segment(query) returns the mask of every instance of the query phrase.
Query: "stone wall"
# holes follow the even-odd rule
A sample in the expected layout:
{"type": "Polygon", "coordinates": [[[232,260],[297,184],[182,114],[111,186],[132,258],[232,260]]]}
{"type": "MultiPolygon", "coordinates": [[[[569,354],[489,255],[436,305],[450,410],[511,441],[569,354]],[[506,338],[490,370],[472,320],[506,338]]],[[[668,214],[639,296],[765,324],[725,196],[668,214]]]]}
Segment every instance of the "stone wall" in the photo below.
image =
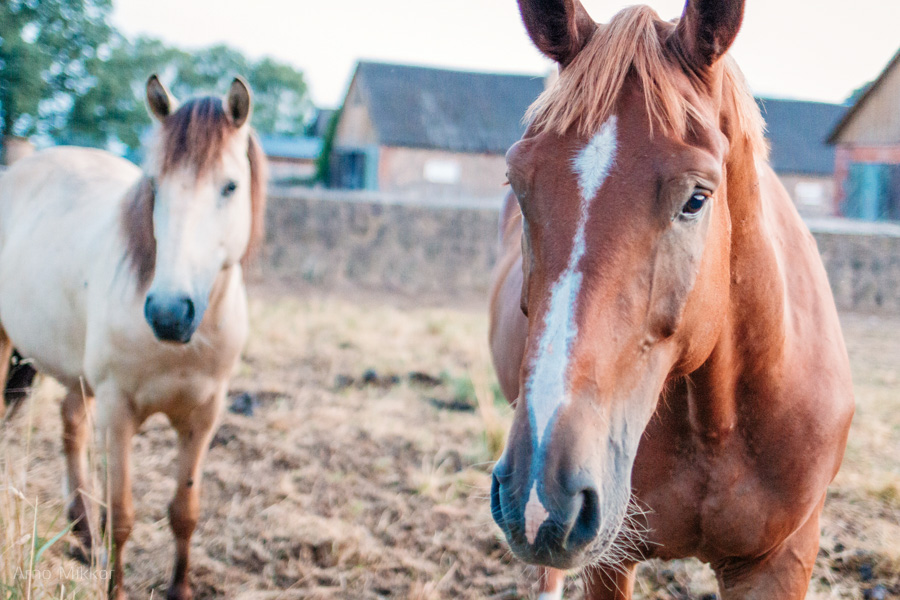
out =
{"type": "MultiPolygon", "coordinates": [[[[470,295],[487,293],[492,266],[496,258],[498,205],[484,206],[479,203],[456,202],[424,207],[372,194],[345,194],[303,190],[273,190],[270,200],[266,254],[260,270],[263,277],[291,281],[303,281],[317,285],[352,284],[375,290],[415,294],[470,295]]],[[[859,223],[833,219],[809,220],[823,258],[840,309],[900,314],[900,225],[859,223]]]]}
{"type": "Polygon", "coordinates": [[[300,191],[289,193],[275,190],[270,194],[267,224],[267,242],[260,275],[267,279],[302,281],[317,285],[331,286],[348,283],[375,290],[416,294],[468,295],[486,293],[491,269],[496,258],[497,205],[461,208],[438,204],[426,207],[399,202],[387,202],[379,195],[300,191]]]}
{"type": "MultiPolygon", "coordinates": [[[[377,194],[353,194],[299,189],[273,190],[270,197],[266,254],[260,268],[263,278],[330,286],[347,283],[379,291],[452,296],[486,295],[497,250],[497,225],[499,202],[485,207],[482,200],[470,202],[453,201],[426,207],[377,194]]],[[[900,225],[864,223],[835,219],[808,220],[821,251],[839,307],[843,310],[900,314],[900,225]]]]}
{"type": "Polygon", "coordinates": [[[807,223],[814,234],[828,274],[838,307],[843,310],[879,313],[900,314],[900,225],[891,223],[871,223],[838,219],[809,219],[807,223]]]}

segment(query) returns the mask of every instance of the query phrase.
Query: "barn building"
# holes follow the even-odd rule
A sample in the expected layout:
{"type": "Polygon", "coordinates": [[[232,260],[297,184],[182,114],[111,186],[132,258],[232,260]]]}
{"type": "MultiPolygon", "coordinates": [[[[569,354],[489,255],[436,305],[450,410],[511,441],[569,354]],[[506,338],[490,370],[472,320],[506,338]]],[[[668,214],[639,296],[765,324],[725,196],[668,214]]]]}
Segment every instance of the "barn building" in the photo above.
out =
{"type": "Polygon", "coordinates": [[[770,147],[770,162],[795,204],[800,214],[806,217],[831,216],[835,214],[836,187],[834,181],[835,150],[827,142],[828,135],[846,111],[846,106],[825,103],[769,98],[757,98],[766,123],[766,134],[770,147]]]}
{"type": "MultiPolygon", "coordinates": [[[[360,61],[351,80],[339,118],[333,144],[329,185],[336,188],[381,191],[424,202],[445,198],[494,199],[502,196],[506,170],[504,154],[523,134],[523,114],[547,84],[545,77],[469,72],[360,61]]],[[[841,105],[778,99],[758,99],[767,122],[772,164],[803,216],[835,215],[836,192],[834,182],[835,149],[826,142],[828,135],[847,110],[841,105]]]]}
{"type": "Polygon", "coordinates": [[[373,62],[360,62],[352,78],[336,128],[331,159],[331,187],[376,190],[427,202],[444,198],[495,199],[503,195],[506,169],[504,154],[524,133],[522,118],[529,106],[544,89],[544,78],[532,76],[468,72],[373,62]]]}
{"type": "Polygon", "coordinates": [[[262,135],[260,141],[263,151],[267,155],[270,183],[277,185],[287,185],[308,182],[316,176],[316,163],[323,146],[323,139],[316,137],[270,135],[262,135]]]}
{"type": "Polygon", "coordinates": [[[843,216],[873,221],[900,220],[900,50],[885,69],[859,98],[833,130],[828,141],[836,146],[835,178],[838,183],[838,208],[843,216]]]}

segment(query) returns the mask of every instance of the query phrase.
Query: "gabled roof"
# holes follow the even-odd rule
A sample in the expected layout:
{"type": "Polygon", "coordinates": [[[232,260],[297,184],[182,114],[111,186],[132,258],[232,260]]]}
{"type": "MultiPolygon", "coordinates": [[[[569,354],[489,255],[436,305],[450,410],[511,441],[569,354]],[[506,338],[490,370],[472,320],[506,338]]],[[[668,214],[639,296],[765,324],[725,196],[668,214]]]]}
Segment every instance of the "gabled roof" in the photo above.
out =
{"type": "Polygon", "coordinates": [[[767,98],[757,98],[767,125],[767,137],[771,145],[770,162],[776,173],[793,173],[815,175],[830,175],[834,172],[835,149],[828,145],[826,140],[829,133],[847,110],[846,106],[825,103],[767,98]]]}
{"type": "Polygon", "coordinates": [[[315,138],[299,136],[265,135],[261,135],[260,140],[263,151],[268,158],[305,159],[317,159],[320,153],[324,142],[321,138],[315,138]]]}
{"type": "Polygon", "coordinates": [[[337,111],[336,109],[330,109],[318,108],[314,119],[311,133],[314,137],[325,138],[328,132],[328,127],[333,117],[337,111]]]}
{"type": "Polygon", "coordinates": [[[844,116],[831,132],[827,140],[829,144],[834,144],[838,143],[840,135],[849,123],[853,120],[855,116],[887,78],[888,74],[895,68],[900,68],[900,50],[898,50],[886,67],[880,74],[878,78],[870,85],[852,107],[848,110],[844,116]]]}
{"type": "Polygon", "coordinates": [[[523,116],[530,105],[544,89],[544,77],[536,76],[468,72],[384,63],[360,61],[353,81],[361,88],[380,145],[436,149],[460,152],[502,154],[524,134],[523,116]]]}

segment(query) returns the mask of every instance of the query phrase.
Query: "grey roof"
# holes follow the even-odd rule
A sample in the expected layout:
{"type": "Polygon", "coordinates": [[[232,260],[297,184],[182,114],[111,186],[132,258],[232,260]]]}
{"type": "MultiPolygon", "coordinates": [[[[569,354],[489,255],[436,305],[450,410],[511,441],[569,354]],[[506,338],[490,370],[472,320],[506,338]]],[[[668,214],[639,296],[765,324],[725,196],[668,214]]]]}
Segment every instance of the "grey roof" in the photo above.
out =
{"type": "Polygon", "coordinates": [[[322,138],[326,137],[328,131],[328,127],[332,118],[337,111],[336,109],[330,109],[318,108],[314,119],[311,132],[313,136],[322,138]]]}
{"type": "Polygon", "coordinates": [[[771,147],[770,162],[777,173],[792,173],[816,175],[830,175],[834,172],[835,150],[827,142],[830,133],[847,110],[847,106],[816,102],[763,98],[757,98],[767,125],[767,134],[771,147]]]}
{"type": "Polygon", "coordinates": [[[297,136],[261,135],[260,140],[264,153],[271,158],[304,159],[316,159],[320,154],[324,141],[320,138],[297,136]]]}
{"type": "Polygon", "coordinates": [[[538,76],[467,72],[363,61],[357,67],[355,81],[361,86],[379,142],[383,145],[437,149],[460,152],[502,154],[525,133],[522,119],[528,107],[544,89],[544,79],[538,76]]]}

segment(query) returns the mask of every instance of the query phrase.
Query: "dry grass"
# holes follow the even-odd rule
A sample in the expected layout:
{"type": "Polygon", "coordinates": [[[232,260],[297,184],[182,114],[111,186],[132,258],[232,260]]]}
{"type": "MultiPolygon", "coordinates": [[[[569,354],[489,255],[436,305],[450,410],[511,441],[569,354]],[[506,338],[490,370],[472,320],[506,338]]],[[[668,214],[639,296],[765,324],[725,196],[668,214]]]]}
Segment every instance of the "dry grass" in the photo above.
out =
{"type": "MultiPolygon", "coordinates": [[[[192,544],[197,598],[530,598],[533,574],[510,556],[490,518],[487,497],[490,466],[502,449],[511,411],[496,400],[497,391],[486,350],[486,316],[482,306],[422,308],[389,298],[306,295],[297,298],[258,289],[251,306],[253,333],[233,388],[253,392],[261,403],[253,417],[226,414],[206,463],[200,524],[192,544]],[[441,381],[434,386],[409,380],[409,372],[423,372],[441,381]],[[361,375],[370,368],[375,376],[365,385],[361,375]]],[[[844,321],[856,378],[858,411],[844,468],[832,488],[823,527],[823,545],[809,598],[860,598],[864,590],[882,584],[889,595],[900,593],[900,464],[900,401],[896,396],[900,378],[900,322],[847,316],[844,321]]],[[[63,467],[55,390],[46,383],[0,437],[0,598],[99,598],[104,584],[82,578],[28,582],[15,576],[47,541],[64,530],[64,500],[59,493],[63,467]]],[[[163,597],[170,573],[173,545],[164,512],[173,490],[174,437],[163,418],[152,418],[135,444],[137,520],[128,557],[128,583],[132,598],[163,597]]],[[[643,566],[636,595],[648,599],[702,598],[716,588],[710,571],[693,560],[643,566]]],[[[65,557],[66,536],[47,547],[37,563],[58,574],[76,564],[65,557]]],[[[578,581],[572,578],[566,598],[581,598],[578,581]]]]}
{"type": "Polygon", "coordinates": [[[0,433],[0,598],[7,600],[50,598],[67,599],[101,597],[106,588],[109,573],[98,563],[86,567],[66,555],[65,548],[71,526],[66,520],[66,503],[68,499],[63,497],[62,460],[57,463],[43,459],[52,449],[54,433],[59,440],[61,426],[51,424],[44,430],[47,414],[58,414],[56,402],[63,390],[54,382],[46,379],[38,384],[15,423],[7,425],[0,433]]]}

